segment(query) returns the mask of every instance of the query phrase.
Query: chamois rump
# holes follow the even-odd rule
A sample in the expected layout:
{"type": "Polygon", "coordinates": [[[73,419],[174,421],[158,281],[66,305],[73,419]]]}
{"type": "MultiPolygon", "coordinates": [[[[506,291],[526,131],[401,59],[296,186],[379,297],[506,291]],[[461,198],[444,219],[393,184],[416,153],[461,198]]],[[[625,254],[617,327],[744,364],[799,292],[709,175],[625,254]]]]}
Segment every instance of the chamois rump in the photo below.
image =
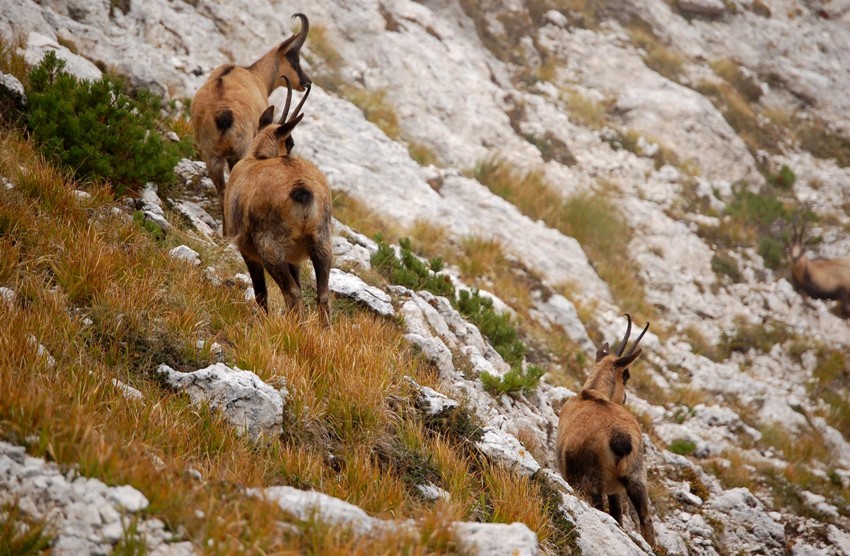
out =
{"type": "Polygon", "coordinates": [[[268,105],[268,97],[277,87],[285,85],[284,77],[300,92],[312,83],[300,66],[300,50],[305,41],[309,28],[309,22],[304,14],[297,13],[293,17],[301,18],[302,26],[300,32],[288,38],[247,67],[228,64],[217,67],[195,95],[191,104],[191,117],[195,143],[218,193],[219,199],[223,204],[225,184],[224,169],[226,163],[231,171],[234,166],[246,153],[258,130],[258,120],[268,105]]]}
{"type": "Polygon", "coordinates": [[[649,508],[645,467],[643,458],[644,444],[638,420],[623,406],[626,399],[625,387],[630,377],[628,366],[642,353],[637,346],[649,327],[648,322],[628,353],[623,356],[631,331],[631,317],[627,314],[628,323],[625,335],[616,353],[611,355],[607,342],[597,350],[595,366],[580,392],[573,398],[567,401],[561,409],[556,444],[556,458],[560,473],[576,490],[588,498],[596,509],[604,511],[603,496],[607,495],[609,512],[622,527],[622,496],[624,492],[632,502],[638,514],[642,535],[650,545],[655,545],[656,539],[649,508]]]}
{"type": "Polygon", "coordinates": [[[288,309],[303,315],[304,308],[300,279],[300,263],[309,257],[312,262],[316,276],[317,298],[321,321],[324,326],[330,326],[329,276],[332,262],[331,193],[324,175],[312,163],[290,155],[293,144],[291,132],[304,116],[299,112],[310,91],[309,85],[291,117],[287,120],[292,91],[287,82],[287,96],[282,116],[277,124],[272,123],[274,107],[270,106],[262,115],[258,123],[259,130],[244,158],[233,167],[225,192],[225,234],[236,244],[247,266],[254,288],[257,302],[264,311],[269,312],[264,269],[281,288],[288,309]]]}
{"type": "Polygon", "coordinates": [[[801,223],[799,229],[795,220],[792,224],[792,236],[788,254],[788,259],[791,271],[791,281],[795,289],[807,303],[809,297],[816,299],[839,301],[841,313],[844,318],[850,317],[850,259],[828,259],[822,258],[808,259],[805,253],[807,245],[805,234],[805,223],[801,223]]]}

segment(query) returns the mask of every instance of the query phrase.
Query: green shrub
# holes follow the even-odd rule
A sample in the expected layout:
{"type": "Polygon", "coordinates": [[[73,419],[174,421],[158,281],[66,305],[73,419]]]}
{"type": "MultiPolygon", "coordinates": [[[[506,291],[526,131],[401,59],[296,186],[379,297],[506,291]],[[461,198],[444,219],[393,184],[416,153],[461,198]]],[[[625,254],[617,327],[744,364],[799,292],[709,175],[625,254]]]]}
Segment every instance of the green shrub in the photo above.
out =
{"type": "Polygon", "coordinates": [[[727,276],[734,282],[738,282],[741,276],[736,261],[727,255],[720,253],[715,253],[712,258],[711,265],[713,271],[717,274],[722,274],[727,276]]]}
{"type": "Polygon", "coordinates": [[[107,179],[117,194],[142,186],[145,182],[169,183],[174,179],[173,168],[179,159],[180,145],[166,141],[156,132],[161,102],[158,97],[146,90],[140,90],[131,96],[124,92],[120,83],[114,79],[105,77],[97,81],[80,80],[64,71],[64,62],[50,51],[38,66],[30,71],[28,93],[29,113],[28,124],[41,150],[72,170],[79,179],[107,179]]]}
{"type": "Polygon", "coordinates": [[[455,304],[459,312],[471,322],[477,325],[479,329],[490,341],[496,351],[513,367],[520,365],[527,349],[520,339],[517,330],[512,326],[510,314],[504,313],[497,313],[493,308],[492,299],[481,296],[477,290],[470,291],[462,290],[458,294],[455,304]]]}
{"type": "Polygon", "coordinates": [[[782,203],[773,196],[751,191],[742,187],[734,191],[734,200],[727,206],[726,213],[739,220],[757,225],[768,226],[780,219],[787,219],[789,215],[782,203]]]}
{"type": "Polygon", "coordinates": [[[685,439],[676,439],[669,445],[667,449],[672,452],[676,454],[683,455],[689,455],[693,453],[696,448],[696,444],[692,441],[685,439]]]}
{"type": "Polygon", "coordinates": [[[514,392],[531,390],[537,386],[545,371],[539,367],[534,365],[529,365],[524,372],[520,366],[514,367],[502,377],[485,372],[481,373],[480,377],[485,390],[493,394],[499,395],[514,392]]]}
{"type": "Polygon", "coordinates": [[[765,266],[773,270],[779,269],[784,259],[783,255],[784,251],[783,244],[772,237],[767,235],[760,238],[758,248],[758,253],[763,257],[765,266]]]}
{"type": "Polygon", "coordinates": [[[796,175],[787,165],[783,165],[778,173],[772,179],[774,185],[782,189],[790,189],[794,184],[796,180],[796,175]]]}
{"type": "Polygon", "coordinates": [[[448,277],[435,274],[443,268],[443,261],[440,257],[431,258],[427,265],[413,253],[411,242],[407,237],[399,240],[400,258],[396,254],[392,247],[382,241],[379,235],[378,240],[378,250],[371,260],[373,267],[390,282],[416,290],[424,290],[448,298],[454,307],[468,320],[477,326],[493,347],[512,368],[502,379],[496,377],[482,378],[486,389],[502,393],[534,388],[545,371],[530,364],[527,371],[522,371],[522,364],[527,348],[519,337],[519,333],[513,325],[509,314],[496,312],[491,298],[481,296],[478,290],[462,290],[457,292],[448,277]]]}
{"type": "Polygon", "coordinates": [[[388,244],[378,241],[379,246],[378,251],[372,258],[372,265],[386,278],[392,283],[401,285],[416,291],[421,290],[426,290],[436,295],[444,296],[453,299],[455,291],[454,287],[448,277],[434,274],[442,268],[442,260],[434,257],[427,266],[411,251],[411,241],[407,238],[402,238],[399,242],[401,249],[401,259],[397,258],[394,250],[388,244]]]}

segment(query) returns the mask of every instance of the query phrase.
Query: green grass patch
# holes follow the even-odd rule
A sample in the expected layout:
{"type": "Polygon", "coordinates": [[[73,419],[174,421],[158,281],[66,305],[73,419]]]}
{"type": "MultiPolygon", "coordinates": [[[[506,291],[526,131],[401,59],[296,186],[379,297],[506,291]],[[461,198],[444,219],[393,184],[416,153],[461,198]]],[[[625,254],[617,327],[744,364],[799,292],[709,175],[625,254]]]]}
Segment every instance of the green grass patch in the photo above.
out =
{"type": "Polygon", "coordinates": [[[690,440],[684,439],[676,439],[668,445],[667,449],[672,452],[677,454],[686,456],[692,454],[696,448],[696,443],[690,440]]]}

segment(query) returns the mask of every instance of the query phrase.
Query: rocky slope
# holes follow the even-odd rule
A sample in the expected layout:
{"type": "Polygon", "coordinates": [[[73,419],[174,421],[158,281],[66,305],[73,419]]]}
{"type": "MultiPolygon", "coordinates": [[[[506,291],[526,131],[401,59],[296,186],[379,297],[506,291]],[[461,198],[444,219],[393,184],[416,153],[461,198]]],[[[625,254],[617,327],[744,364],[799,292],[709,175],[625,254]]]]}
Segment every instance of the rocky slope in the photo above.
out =
{"type": "MultiPolygon", "coordinates": [[[[305,11],[340,57],[332,62],[312,34],[306,43],[307,70],[367,90],[381,90],[398,117],[398,139],[391,139],[340,93],[315,87],[297,137],[297,153],[317,163],[334,187],[402,226],[418,221],[441,227],[457,243],[470,236],[497,240],[548,291],[529,307],[512,307],[564,331],[581,352],[592,354],[594,340],[616,337],[622,325],[618,294],[601,277],[579,241],[526,215],[467,174],[480,161],[497,155],[522,171],[538,170],[564,196],[585,192],[608,196],[632,230],[628,245],[611,245],[633,261],[656,320],[644,344],[647,356],[636,380],[647,384],[630,404],[653,428],[649,453],[660,542],[670,554],[850,554],[850,447],[814,379],[823,347],[847,353],[850,327],[822,302],[804,305],[781,270],[773,273],[753,245],[727,249],[739,275],[732,280],[714,265],[717,231],[732,225],[725,211],[741,187],[757,190],[784,164],[798,176],[785,198],[807,203],[820,217],[821,255],[846,257],[850,171],[803,148],[804,143],[786,135],[772,148],[753,147],[706,84],[723,82],[720,60],[730,60],[759,92],[753,121],[765,123],[779,111],[802,122],[825,121],[831,133],[850,135],[844,91],[848,84],[848,3],[665,1],[583,3],[437,0],[275,3],[253,0],[246,6],[160,1],[130,2],[124,10],[108,2],[0,2],[0,33],[24,35],[28,61],[48,48],[59,50],[77,74],[91,77],[108,67],[169,98],[191,97],[213,67],[228,60],[246,64],[291,30],[291,13],[305,11]],[[793,440],[814,437],[828,448],[825,460],[789,461],[791,450],[769,442],[779,430],[793,440]],[[588,99],[606,108],[602,124],[579,112],[574,98],[588,99]],[[439,165],[422,167],[411,158],[407,146],[416,143],[430,149],[439,165]],[[800,464],[812,478],[804,485],[788,484],[781,470],[800,464]],[[771,330],[779,322],[786,334],[763,345],[743,331],[771,330]],[[735,485],[727,471],[737,465],[750,470],[747,484],[735,485]],[[736,336],[743,344],[718,356],[718,348],[736,336]],[[692,444],[686,458],[664,448],[692,444]],[[572,283],[570,300],[550,289],[572,283]],[[652,156],[661,149],[670,153],[660,165],[652,156]],[[560,145],[558,157],[540,145],[560,145]],[[638,146],[620,149],[631,135],[638,146]]],[[[443,300],[403,289],[366,293],[339,274],[336,293],[383,299],[382,311],[403,317],[409,338],[436,362],[448,392],[470,401],[489,431],[480,448],[522,472],[543,474],[562,491],[564,512],[577,524],[583,554],[637,554],[646,549],[630,527],[628,535],[571,494],[552,472],[551,443],[558,408],[571,392],[545,383],[529,395],[493,397],[459,370],[458,350],[487,371],[504,372],[504,361],[443,300]],[[542,449],[525,452],[514,439],[520,429],[542,449]]],[[[370,240],[341,228],[336,257],[348,270],[369,268],[370,240]]],[[[201,232],[211,233],[215,223],[200,210],[201,232]]],[[[553,366],[548,383],[568,383],[553,366]]]]}

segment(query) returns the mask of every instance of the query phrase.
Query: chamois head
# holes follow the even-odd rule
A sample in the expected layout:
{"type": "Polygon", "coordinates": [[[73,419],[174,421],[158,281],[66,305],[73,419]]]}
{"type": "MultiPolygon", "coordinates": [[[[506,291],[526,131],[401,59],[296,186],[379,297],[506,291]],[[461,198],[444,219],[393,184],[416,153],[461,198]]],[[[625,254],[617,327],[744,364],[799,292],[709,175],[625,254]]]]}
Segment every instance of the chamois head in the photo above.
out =
{"type": "Polygon", "coordinates": [[[296,13],[292,18],[300,18],[302,25],[300,32],[290,37],[280,44],[277,50],[278,67],[283,71],[275,86],[284,86],[286,80],[288,87],[290,83],[297,91],[303,91],[311,84],[311,80],[302,70],[300,64],[300,50],[306,39],[309,28],[309,22],[306,16],[301,13],[296,13]]]}
{"type": "Polygon", "coordinates": [[[258,133],[249,153],[257,159],[264,159],[289,155],[294,147],[294,141],[291,137],[291,133],[304,116],[300,111],[312,87],[308,83],[304,94],[294,110],[292,116],[288,118],[288,114],[291,102],[292,90],[288,78],[283,77],[287,86],[287,95],[282,115],[277,124],[273,123],[274,106],[269,106],[262,114],[259,121],[258,133]]]}
{"type": "Polygon", "coordinates": [[[805,235],[805,221],[800,222],[796,216],[792,222],[792,233],[789,246],[788,247],[788,256],[789,262],[792,266],[798,261],[802,259],[805,255],[806,248],[808,244],[805,235]]]}
{"type": "Polygon", "coordinates": [[[612,402],[625,405],[626,397],[625,387],[630,377],[628,366],[641,354],[642,350],[637,347],[650,325],[648,321],[628,352],[624,355],[631,331],[631,316],[627,313],[627,327],[624,337],[615,354],[611,353],[607,342],[598,349],[596,355],[596,363],[582,390],[595,390],[612,402]]]}

